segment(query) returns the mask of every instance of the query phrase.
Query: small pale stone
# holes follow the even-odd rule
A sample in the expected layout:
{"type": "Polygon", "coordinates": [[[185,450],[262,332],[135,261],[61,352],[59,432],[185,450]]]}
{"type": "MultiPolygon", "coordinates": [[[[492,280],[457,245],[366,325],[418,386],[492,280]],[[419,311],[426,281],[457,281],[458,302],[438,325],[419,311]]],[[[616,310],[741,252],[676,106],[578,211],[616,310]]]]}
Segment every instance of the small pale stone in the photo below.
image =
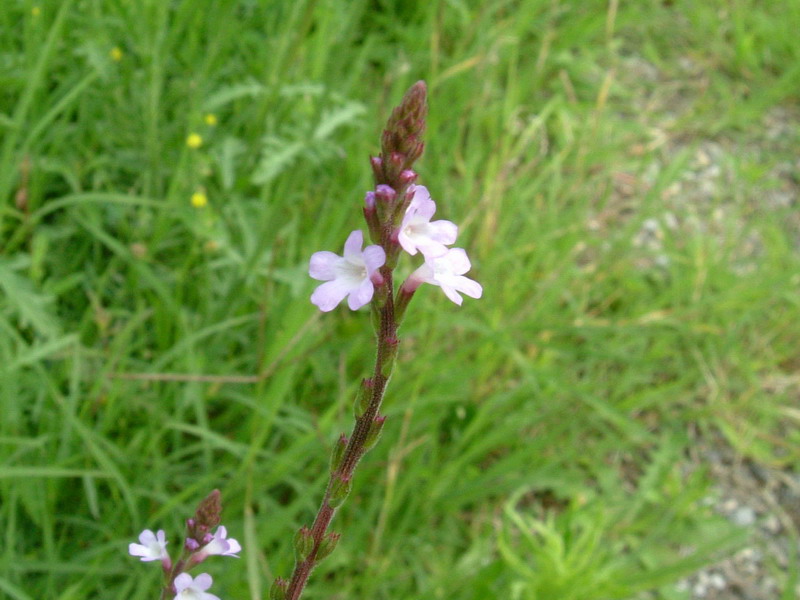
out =
{"type": "Polygon", "coordinates": [[[754,524],[756,520],[756,515],[754,510],[750,507],[746,506],[742,506],[735,510],[731,516],[731,520],[736,524],[743,527],[750,526],[754,524]]]}
{"type": "Polygon", "coordinates": [[[727,583],[725,579],[721,574],[717,573],[712,573],[709,577],[709,582],[710,586],[718,590],[725,589],[727,583]]]}
{"type": "Polygon", "coordinates": [[[705,582],[697,582],[693,587],[693,593],[696,597],[700,597],[702,598],[706,596],[708,588],[705,582]]]}
{"type": "Polygon", "coordinates": [[[781,524],[779,519],[774,515],[769,515],[764,521],[763,525],[765,530],[769,533],[774,535],[779,533],[781,530],[781,524]]]}

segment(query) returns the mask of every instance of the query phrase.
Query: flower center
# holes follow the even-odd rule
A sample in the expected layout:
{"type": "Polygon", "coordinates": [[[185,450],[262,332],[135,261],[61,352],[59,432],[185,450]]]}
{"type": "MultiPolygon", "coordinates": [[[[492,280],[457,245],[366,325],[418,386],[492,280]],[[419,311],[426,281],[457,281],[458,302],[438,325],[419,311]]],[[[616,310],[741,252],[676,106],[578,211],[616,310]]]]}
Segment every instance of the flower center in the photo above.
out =
{"type": "Polygon", "coordinates": [[[353,282],[357,282],[359,283],[367,278],[368,274],[366,265],[361,257],[358,257],[353,260],[345,260],[340,262],[336,269],[343,279],[353,282]]]}

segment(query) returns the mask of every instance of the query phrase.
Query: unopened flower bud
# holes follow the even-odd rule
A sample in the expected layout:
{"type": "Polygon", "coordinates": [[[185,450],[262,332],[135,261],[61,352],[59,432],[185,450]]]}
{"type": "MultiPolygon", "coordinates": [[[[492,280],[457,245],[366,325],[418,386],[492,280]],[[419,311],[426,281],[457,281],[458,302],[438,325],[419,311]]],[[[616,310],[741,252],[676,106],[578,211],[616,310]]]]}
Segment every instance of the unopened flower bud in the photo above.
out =
{"type": "Polygon", "coordinates": [[[383,184],[379,184],[376,188],[374,195],[376,202],[377,219],[380,224],[384,224],[390,219],[394,212],[395,208],[395,202],[397,195],[395,190],[390,186],[383,184]]]}
{"type": "Polygon", "coordinates": [[[376,444],[380,437],[386,418],[385,416],[376,416],[370,425],[365,441],[364,446],[365,451],[372,449],[376,444]]]}
{"type": "Polygon", "coordinates": [[[331,454],[330,467],[331,473],[335,473],[340,468],[348,442],[348,438],[343,434],[341,434],[335,445],[331,454]]]}
{"type": "Polygon", "coordinates": [[[385,279],[379,270],[375,270],[370,276],[370,280],[375,288],[385,285],[385,279]]]}
{"type": "Polygon", "coordinates": [[[424,141],[418,141],[410,150],[407,156],[407,164],[412,164],[421,157],[424,151],[424,141]]]}
{"type": "MultiPolygon", "coordinates": [[[[401,102],[392,112],[381,139],[382,149],[381,156],[385,159],[394,153],[402,153],[406,159],[410,159],[407,166],[413,163],[419,156],[416,151],[419,142],[424,132],[426,125],[425,121],[427,112],[427,90],[424,81],[419,81],[408,90],[401,102]]],[[[393,181],[402,169],[389,169],[384,163],[384,169],[389,181],[393,181]]]]}
{"type": "Polygon", "coordinates": [[[295,558],[298,563],[305,561],[308,557],[313,549],[314,545],[314,541],[311,530],[307,527],[303,526],[298,531],[295,536],[294,540],[295,558]]]}
{"type": "Polygon", "coordinates": [[[400,287],[395,298],[395,318],[399,326],[402,321],[406,310],[410,302],[416,291],[423,282],[421,279],[416,278],[412,276],[409,276],[400,287]]]}
{"type": "Polygon", "coordinates": [[[390,154],[389,161],[394,172],[399,174],[404,168],[407,162],[407,157],[403,153],[395,151],[390,154]]]}
{"type": "Polygon", "coordinates": [[[376,202],[375,193],[371,191],[366,193],[363,213],[368,226],[368,230],[372,241],[377,244],[381,244],[381,227],[376,202]]]}
{"type": "Polygon", "coordinates": [[[370,276],[370,280],[373,285],[373,296],[372,300],[373,312],[378,311],[384,307],[389,297],[389,288],[386,284],[386,280],[380,270],[375,270],[370,276]]]}
{"type": "Polygon", "coordinates": [[[334,475],[327,504],[332,508],[337,508],[342,505],[351,490],[352,484],[350,476],[334,475]]]}
{"type": "Polygon", "coordinates": [[[221,503],[221,496],[220,491],[215,489],[204,499],[199,504],[194,517],[198,528],[202,527],[207,531],[219,525],[222,508],[221,503]]]}
{"type": "Polygon", "coordinates": [[[409,185],[415,183],[418,177],[417,173],[410,169],[406,169],[401,172],[399,177],[399,181],[404,185],[409,185]]]}
{"type": "Polygon", "coordinates": [[[385,175],[383,171],[383,160],[379,157],[370,157],[370,164],[372,168],[375,181],[376,185],[386,182],[385,175]]]}
{"type": "Polygon", "coordinates": [[[376,200],[380,203],[390,204],[391,205],[394,201],[396,197],[396,193],[394,189],[390,186],[385,184],[381,184],[376,187],[375,196],[376,200]]]}
{"type": "Polygon", "coordinates": [[[332,553],[336,546],[341,536],[339,533],[329,532],[325,536],[319,546],[316,555],[316,560],[321,561],[332,553]]]}
{"type": "Polygon", "coordinates": [[[188,537],[190,538],[186,538],[184,545],[187,551],[193,552],[200,548],[200,544],[194,538],[188,537]]]}
{"type": "Polygon", "coordinates": [[[395,137],[392,132],[388,129],[383,129],[381,136],[381,145],[382,149],[389,149],[396,145],[395,141],[395,137]]]}
{"type": "Polygon", "coordinates": [[[285,600],[287,592],[289,582],[278,576],[273,582],[270,588],[269,595],[269,600],[285,600]]]}

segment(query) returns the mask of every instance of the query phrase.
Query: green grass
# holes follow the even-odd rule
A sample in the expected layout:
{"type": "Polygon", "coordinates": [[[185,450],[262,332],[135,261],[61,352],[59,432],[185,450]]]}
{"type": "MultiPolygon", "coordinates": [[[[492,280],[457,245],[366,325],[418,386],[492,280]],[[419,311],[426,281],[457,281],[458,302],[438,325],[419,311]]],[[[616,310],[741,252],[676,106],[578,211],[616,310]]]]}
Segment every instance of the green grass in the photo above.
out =
{"type": "Polygon", "coordinates": [[[207,2],[9,0],[0,7],[0,574],[0,594],[13,599],[155,598],[159,568],[135,562],[125,551],[140,530],[164,528],[176,549],[183,521],[211,488],[222,489],[227,527],[246,546],[241,559],[206,563],[221,598],[263,598],[273,576],[290,574],[293,531],[312,518],[324,486],[329,447],[351,424],[350,407],[358,381],[370,367],[373,349],[368,316],[343,310],[320,316],[308,300],[307,259],[317,249],[339,250],[348,232],[361,226],[360,203],[371,182],[367,156],[377,150],[382,124],[407,87],[419,78],[429,82],[431,109],[421,175],[445,218],[458,222],[485,297],[456,308],[434,288],[420,290],[404,323],[400,362],[389,388],[384,438],[359,469],[353,493],[333,524],[344,535],[335,553],[313,574],[306,598],[582,600],[613,598],[683,599],[674,582],[746,543],[747,534],[714,515],[703,500],[715,492],[708,471],[688,458],[698,437],[721,433],[740,455],[778,468],[798,468],[800,441],[795,414],[800,317],[797,209],[770,200],[781,189],[797,196],[797,183],[778,169],[796,160],[797,121],[772,138],[767,123],[798,115],[800,3],[735,2],[453,1],[326,0],[207,2]],[[696,181],[711,142],[720,171],[707,191],[696,181]],[[649,218],[662,224],[656,245],[634,244],[649,218]],[[209,206],[196,210],[189,197],[203,189],[209,206]],[[204,137],[198,150],[185,145],[190,132],[204,137]],[[791,382],[778,390],[765,383],[781,376],[791,382]]]}

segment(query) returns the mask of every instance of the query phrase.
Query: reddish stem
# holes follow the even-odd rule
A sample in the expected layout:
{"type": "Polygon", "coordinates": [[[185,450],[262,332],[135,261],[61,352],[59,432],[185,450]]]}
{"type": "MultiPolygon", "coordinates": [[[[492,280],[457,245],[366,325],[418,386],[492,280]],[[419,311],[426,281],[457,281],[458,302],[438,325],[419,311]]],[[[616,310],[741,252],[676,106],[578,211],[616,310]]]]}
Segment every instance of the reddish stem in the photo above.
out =
{"type": "Polygon", "coordinates": [[[395,319],[394,308],[392,269],[385,266],[380,269],[387,287],[387,299],[385,305],[379,310],[380,324],[377,332],[377,348],[371,397],[367,409],[356,420],[341,462],[338,468],[332,472],[324,497],[311,528],[314,545],[306,559],[297,563],[287,589],[286,600],[299,600],[311,572],[316,565],[316,555],[337,509],[330,505],[331,485],[337,478],[350,479],[359,461],[365,452],[365,444],[370,427],[378,413],[383,399],[388,379],[383,373],[388,354],[392,351],[391,346],[397,343],[397,324],[395,319]]]}

